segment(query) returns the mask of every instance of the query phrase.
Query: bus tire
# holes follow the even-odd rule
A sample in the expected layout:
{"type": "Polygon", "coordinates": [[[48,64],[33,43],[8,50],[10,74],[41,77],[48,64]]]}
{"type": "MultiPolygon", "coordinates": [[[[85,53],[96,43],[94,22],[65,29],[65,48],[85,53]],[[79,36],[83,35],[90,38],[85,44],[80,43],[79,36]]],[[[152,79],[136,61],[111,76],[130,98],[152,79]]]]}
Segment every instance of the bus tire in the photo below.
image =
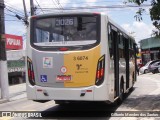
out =
{"type": "Polygon", "coordinates": [[[61,100],[55,100],[55,104],[61,105],[65,105],[67,103],[65,101],[61,100]]]}
{"type": "Polygon", "coordinates": [[[124,93],[124,82],[122,77],[120,85],[120,93],[118,101],[117,102],[119,106],[123,101],[125,96],[124,93]]]}
{"type": "Polygon", "coordinates": [[[132,88],[131,86],[130,91],[133,91],[133,88],[135,81],[134,73],[133,72],[132,79],[132,88]]]}

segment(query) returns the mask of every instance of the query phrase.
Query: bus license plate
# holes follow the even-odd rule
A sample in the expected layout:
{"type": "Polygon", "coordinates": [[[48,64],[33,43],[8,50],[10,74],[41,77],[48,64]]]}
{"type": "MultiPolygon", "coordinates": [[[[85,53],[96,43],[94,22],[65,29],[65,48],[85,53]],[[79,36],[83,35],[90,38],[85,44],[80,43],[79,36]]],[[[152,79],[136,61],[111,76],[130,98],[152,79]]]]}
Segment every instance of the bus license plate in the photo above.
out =
{"type": "Polygon", "coordinates": [[[57,75],[56,80],[59,81],[70,81],[71,79],[71,75],[57,75]]]}

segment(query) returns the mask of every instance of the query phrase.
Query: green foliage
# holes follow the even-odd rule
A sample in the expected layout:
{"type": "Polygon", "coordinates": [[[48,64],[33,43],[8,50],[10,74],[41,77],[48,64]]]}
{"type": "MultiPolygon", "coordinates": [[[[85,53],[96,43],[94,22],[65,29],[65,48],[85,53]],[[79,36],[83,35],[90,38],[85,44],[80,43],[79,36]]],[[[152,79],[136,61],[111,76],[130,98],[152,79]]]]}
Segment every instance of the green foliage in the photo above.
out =
{"type": "MultiPolygon", "coordinates": [[[[158,30],[154,30],[152,35],[160,37],[160,0],[151,0],[151,5],[152,7],[150,9],[150,17],[153,22],[153,24],[156,28],[158,30]]],[[[135,17],[137,21],[141,21],[142,19],[142,15],[145,11],[145,10],[141,8],[135,13],[137,14],[133,17],[135,17]]],[[[140,6],[142,4],[146,1],[148,0],[128,0],[128,2],[133,3],[134,3],[140,6]]]]}
{"type": "Polygon", "coordinates": [[[137,21],[141,21],[143,19],[142,16],[143,12],[145,12],[145,9],[140,8],[136,13],[137,14],[133,17],[136,18],[137,21]]]}
{"type": "Polygon", "coordinates": [[[128,0],[129,2],[139,4],[137,5],[141,5],[144,1],[148,1],[146,0],[128,0]]]}

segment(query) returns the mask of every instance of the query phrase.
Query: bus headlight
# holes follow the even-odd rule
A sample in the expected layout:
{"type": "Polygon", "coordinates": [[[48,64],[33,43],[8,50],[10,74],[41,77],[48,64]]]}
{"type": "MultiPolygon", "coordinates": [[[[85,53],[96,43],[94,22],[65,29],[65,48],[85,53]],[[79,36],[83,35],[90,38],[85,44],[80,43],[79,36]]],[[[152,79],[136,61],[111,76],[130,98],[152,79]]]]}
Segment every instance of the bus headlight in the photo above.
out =
{"type": "Polygon", "coordinates": [[[100,58],[98,61],[97,67],[96,76],[95,85],[97,85],[97,86],[102,84],[104,80],[105,64],[105,55],[104,55],[101,57],[100,58]]]}

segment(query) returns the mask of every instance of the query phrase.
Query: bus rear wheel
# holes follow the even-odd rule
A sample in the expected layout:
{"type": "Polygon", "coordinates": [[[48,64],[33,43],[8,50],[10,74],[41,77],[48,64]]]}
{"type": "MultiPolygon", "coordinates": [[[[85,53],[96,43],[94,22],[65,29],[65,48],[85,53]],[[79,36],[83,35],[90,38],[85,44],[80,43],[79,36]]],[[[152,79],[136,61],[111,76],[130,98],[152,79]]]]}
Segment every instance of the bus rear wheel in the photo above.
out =
{"type": "Polygon", "coordinates": [[[119,106],[123,101],[124,99],[124,83],[125,82],[121,81],[120,88],[120,93],[118,101],[117,102],[119,106]]]}
{"type": "Polygon", "coordinates": [[[67,105],[71,102],[69,102],[62,100],[55,100],[55,103],[61,105],[67,105]]]}

